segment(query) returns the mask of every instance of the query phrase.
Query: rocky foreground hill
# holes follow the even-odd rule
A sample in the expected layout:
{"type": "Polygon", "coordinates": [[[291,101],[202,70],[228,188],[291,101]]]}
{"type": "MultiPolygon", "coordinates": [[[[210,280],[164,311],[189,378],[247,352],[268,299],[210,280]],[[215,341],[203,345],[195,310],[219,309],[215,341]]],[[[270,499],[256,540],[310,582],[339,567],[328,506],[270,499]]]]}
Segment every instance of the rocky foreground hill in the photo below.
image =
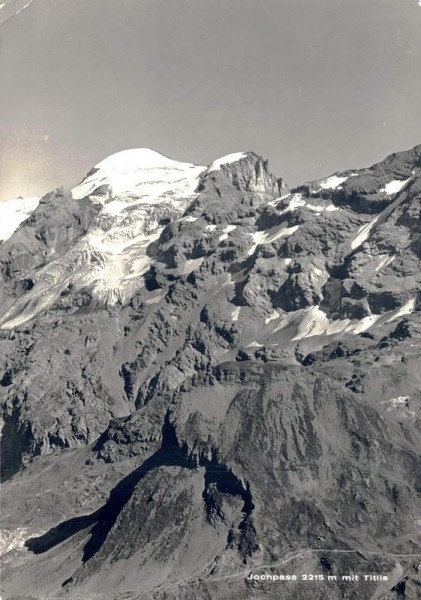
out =
{"type": "Polygon", "coordinates": [[[285,600],[412,600],[421,597],[420,415],[421,397],[421,145],[365,169],[350,170],[291,189],[271,172],[267,162],[252,152],[229,155],[205,168],[178,162],[146,149],[122,152],[103,161],[73,190],[58,189],[38,201],[9,203],[10,221],[0,245],[0,333],[2,413],[3,599],[168,600],[280,599],[285,600]],[[255,578],[261,576],[297,577],[297,582],[255,578]]]}

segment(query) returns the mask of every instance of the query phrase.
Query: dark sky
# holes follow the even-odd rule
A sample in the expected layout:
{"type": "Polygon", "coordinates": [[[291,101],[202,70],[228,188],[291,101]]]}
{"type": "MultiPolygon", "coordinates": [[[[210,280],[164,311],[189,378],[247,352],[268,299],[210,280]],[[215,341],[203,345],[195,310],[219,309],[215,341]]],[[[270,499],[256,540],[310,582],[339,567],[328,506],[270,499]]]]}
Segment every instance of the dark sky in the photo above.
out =
{"type": "MultiPolygon", "coordinates": [[[[39,195],[59,185],[74,185],[96,163],[115,151],[133,147],[150,147],[175,159],[203,164],[230,152],[252,150],[269,158],[274,172],[292,184],[326,175],[338,169],[366,166],[397,150],[409,148],[421,141],[421,9],[416,0],[33,0],[25,10],[0,25],[0,200],[20,195],[39,195]]],[[[2,11],[20,8],[25,2],[8,0],[2,11]]]]}

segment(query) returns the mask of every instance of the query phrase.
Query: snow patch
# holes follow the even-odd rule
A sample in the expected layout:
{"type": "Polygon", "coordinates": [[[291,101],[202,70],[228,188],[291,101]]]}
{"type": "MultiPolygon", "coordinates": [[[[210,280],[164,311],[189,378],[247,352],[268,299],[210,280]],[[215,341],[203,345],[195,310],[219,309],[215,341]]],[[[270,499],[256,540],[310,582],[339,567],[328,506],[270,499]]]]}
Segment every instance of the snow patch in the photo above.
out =
{"type": "Polygon", "coordinates": [[[236,229],[238,227],[235,225],[229,225],[225,227],[222,233],[219,237],[219,240],[217,241],[222,241],[228,238],[230,233],[236,229]]]}
{"type": "Polygon", "coordinates": [[[323,179],[320,183],[321,189],[335,189],[347,180],[349,178],[346,176],[341,176],[333,175],[324,180],[323,179]]]}
{"type": "Polygon", "coordinates": [[[262,231],[258,231],[252,234],[253,242],[253,246],[248,250],[248,255],[252,255],[256,249],[258,245],[270,243],[278,239],[283,237],[287,237],[291,235],[299,229],[299,225],[294,226],[290,227],[285,227],[283,223],[281,226],[276,226],[268,230],[262,231]]]}
{"type": "Polygon", "coordinates": [[[256,341],[254,341],[247,345],[247,348],[256,348],[263,347],[263,345],[256,341]]]}
{"type": "Polygon", "coordinates": [[[398,309],[392,312],[392,316],[384,322],[388,323],[394,320],[403,316],[405,316],[412,313],[415,309],[416,303],[416,299],[415,298],[411,299],[398,309]]]}
{"type": "Polygon", "coordinates": [[[410,396],[397,396],[399,397],[388,399],[390,400],[385,400],[381,401],[381,404],[388,404],[392,405],[388,408],[388,411],[390,411],[394,408],[398,408],[399,406],[403,406],[407,405],[408,401],[410,400],[410,396]]]}
{"type": "Polygon", "coordinates": [[[232,153],[222,157],[216,160],[208,167],[207,172],[208,173],[219,170],[224,165],[234,163],[246,157],[248,155],[244,152],[238,152],[236,153],[232,153]]]}
{"type": "Polygon", "coordinates": [[[217,227],[218,226],[214,224],[210,224],[206,226],[206,230],[210,231],[214,231],[217,227]]]}
{"type": "Polygon", "coordinates": [[[152,293],[154,294],[143,302],[148,305],[155,304],[160,302],[165,296],[166,295],[165,291],[159,290],[158,289],[158,293],[152,293]]]}
{"type": "MultiPolygon", "coordinates": [[[[381,401],[381,404],[386,406],[387,411],[390,412],[394,410],[398,410],[400,408],[404,408],[408,409],[409,407],[410,396],[397,396],[399,397],[388,399],[390,400],[385,400],[381,401]]],[[[408,414],[414,416],[417,414],[412,411],[408,410],[408,414]]]]}
{"type": "Polygon", "coordinates": [[[393,180],[386,184],[384,188],[380,189],[379,191],[387,194],[388,195],[392,195],[397,193],[408,183],[411,178],[411,177],[405,180],[393,180]]]}
{"type": "Polygon", "coordinates": [[[180,275],[186,275],[190,273],[201,266],[204,260],[204,257],[202,257],[195,259],[187,260],[184,264],[179,270],[180,275]]]}
{"type": "Polygon", "coordinates": [[[272,314],[264,320],[266,325],[269,323],[273,320],[275,320],[281,317],[277,311],[275,309],[272,314]]]}
{"type": "Polygon", "coordinates": [[[330,213],[341,209],[329,201],[320,199],[315,200],[305,198],[300,194],[294,194],[288,206],[281,211],[281,214],[285,214],[294,210],[298,208],[303,207],[314,212],[320,213],[325,211],[330,213]]]}
{"type": "Polygon", "coordinates": [[[284,199],[289,197],[291,194],[290,195],[289,193],[277,198],[276,198],[273,200],[268,202],[267,204],[273,206],[274,206],[284,199]]]}
{"type": "Polygon", "coordinates": [[[396,255],[388,256],[390,255],[381,255],[380,258],[379,264],[375,267],[375,272],[379,272],[382,268],[386,267],[394,261],[396,257],[396,255]]]}
{"type": "Polygon", "coordinates": [[[362,226],[358,231],[357,235],[351,242],[351,249],[354,250],[363,244],[368,238],[372,230],[379,218],[379,215],[370,222],[362,226]]]}
{"type": "Polygon", "coordinates": [[[316,288],[322,288],[323,285],[328,281],[329,277],[329,276],[326,270],[313,266],[309,276],[311,284],[316,288]]]}
{"type": "Polygon", "coordinates": [[[412,312],[415,308],[415,299],[411,299],[404,305],[398,309],[385,314],[376,314],[369,315],[359,320],[344,319],[330,320],[324,311],[322,311],[318,305],[290,313],[281,322],[271,333],[275,333],[291,325],[297,325],[297,332],[291,341],[298,341],[310,337],[324,335],[333,335],[341,333],[350,334],[358,334],[367,330],[376,324],[381,325],[388,323],[412,312]]]}
{"type": "Polygon", "coordinates": [[[298,341],[305,338],[320,335],[332,335],[340,333],[360,333],[365,331],[371,327],[382,315],[371,315],[364,318],[357,322],[353,322],[349,319],[337,320],[330,320],[324,312],[317,305],[308,309],[304,309],[304,317],[298,327],[298,332],[292,341],[298,341]]]}
{"type": "Polygon", "coordinates": [[[306,205],[306,201],[301,194],[294,194],[291,199],[287,207],[281,210],[279,214],[286,214],[286,213],[294,211],[295,209],[306,205]]]}
{"type": "Polygon", "coordinates": [[[32,214],[39,204],[40,197],[32,197],[28,198],[18,198],[2,202],[0,202],[0,241],[4,241],[12,236],[21,223],[27,219],[32,214]]]}
{"type": "Polygon", "coordinates": [[[241,311],[241,307],[235,307],[232,312],[231,317],[232,321],[238,321],[240,314],[241,311]]]}

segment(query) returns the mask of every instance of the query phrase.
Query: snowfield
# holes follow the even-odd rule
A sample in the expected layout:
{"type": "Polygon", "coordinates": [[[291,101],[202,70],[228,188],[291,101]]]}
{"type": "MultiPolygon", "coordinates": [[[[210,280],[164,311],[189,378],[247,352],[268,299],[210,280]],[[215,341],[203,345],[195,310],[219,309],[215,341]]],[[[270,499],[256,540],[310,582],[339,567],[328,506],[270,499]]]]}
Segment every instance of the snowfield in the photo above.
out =
{"type": "Polygon", "coordinates": [[[207,170],[207,173],[211,173],[211,172],[219,170],[223,165],[230,164],[238,161],[246,157],[248,155],[244,152],[239,152],[235,153],[232,153],[220,158],[216,160],[211,164],[207,170]]]}
{"type": "Polygon", "coordinates": [[[14,233],[21,223],[27,219],[31,215],[38,205],[41,197],[31,197],[29,198],[19,198],[6,201],[0,203],[0,241],[5,241],[14,233]]]}

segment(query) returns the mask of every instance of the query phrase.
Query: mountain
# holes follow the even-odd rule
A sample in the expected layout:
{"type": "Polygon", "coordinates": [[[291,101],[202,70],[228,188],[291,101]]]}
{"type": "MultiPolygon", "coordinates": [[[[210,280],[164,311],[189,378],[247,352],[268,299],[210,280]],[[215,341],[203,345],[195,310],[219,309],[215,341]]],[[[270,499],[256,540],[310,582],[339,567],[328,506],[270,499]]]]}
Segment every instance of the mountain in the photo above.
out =
{"type": "Polygon", "coordinates": [[[74,190],[57,189],[36,202],[0,244],[1,299],[0,338],[3,424],[2,477],[4,570],[2,598],[28,599],[81,597],[94,600],[279,598],[283,600],[348,599],[392,600],[417,598],[421,592],[420,555],[420,433],[421,145],[365,169],[344,171],[291,189],[270,171],[268,161],[250,151],[228,155],[206,167],[177,162],[149,149],[129,150],[109,157],[93,168],[74,190]]]}

